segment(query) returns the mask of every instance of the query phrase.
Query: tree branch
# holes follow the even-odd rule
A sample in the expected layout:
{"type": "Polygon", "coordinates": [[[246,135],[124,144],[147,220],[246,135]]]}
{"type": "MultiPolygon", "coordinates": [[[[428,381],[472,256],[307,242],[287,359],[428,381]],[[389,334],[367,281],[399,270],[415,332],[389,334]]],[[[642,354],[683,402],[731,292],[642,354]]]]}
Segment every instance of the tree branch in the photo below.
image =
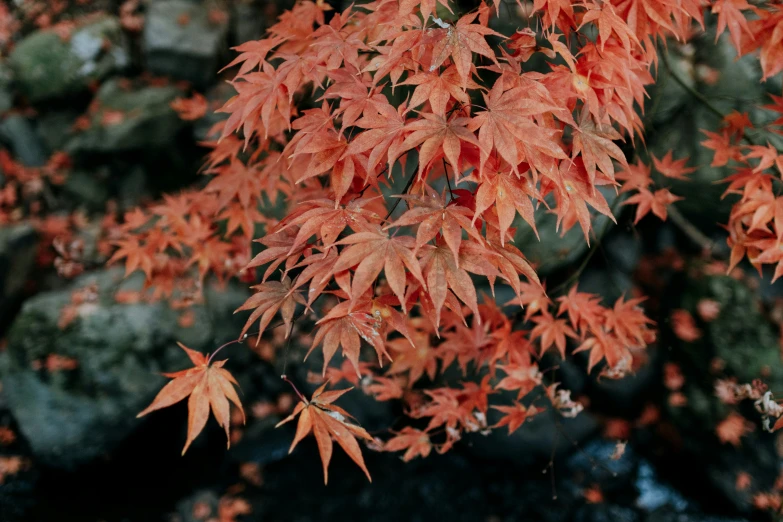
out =
{"type": "Polygon", "coordinates": [[[692,241],[703,250],[713,256],[721,257],[717,251],[717,244],[712,240],[692,223],[674,206],[670,205],[667,210],[668,216],[675,225],[692,241]]]}

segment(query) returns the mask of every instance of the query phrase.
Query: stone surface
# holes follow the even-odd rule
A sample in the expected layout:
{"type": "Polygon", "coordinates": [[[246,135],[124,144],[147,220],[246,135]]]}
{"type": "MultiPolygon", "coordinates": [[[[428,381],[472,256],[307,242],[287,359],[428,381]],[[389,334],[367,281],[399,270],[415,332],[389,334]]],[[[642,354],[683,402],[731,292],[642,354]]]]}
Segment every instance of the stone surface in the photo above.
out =
{"type": "Polygon", "coordinates": [[[12,311],[16,307],[24,289],[24,285],[34,265],[34,260],[38,245],[37,235],[30,225],[13,225],[0,227],[0,328],[6,327],[11,319],[9,315],[12,311]]]}
{"type": "Polygon", "coordinates": [[[0,138],[4,141],[10,144],[10,147],[16,160],[29,167],[39,167],[45,164],[47,160],[47,155],[41,138],[38,134],[32,121],[19,114],[10,114],[0,121],[0,138]]]}
{"type": "Polygon", "coordinates": [[[71,136],[75,134],[74,124],[81,115],[82,112],[70,107],[50,111],[39,114],[36,119],[37,123],[37,129],[42,141],[48,152],[63,150],[71,136]]]}
{"type": "Polygon", "coordinates": [[[257,0],[238,0],[232,4],[232,18],[231,23],[232,41],[238,44],[263,38],[268,26],[274,23],[276,18],[274,14],[277,10],[272,2],[267,3],[257,0]]]}
{"type": "Polygon", "coordinates": [[[200,490],[195,492],[190,496],[177,503],[176,510],[176,515],[181,522],[203,522],[209,518],[217,516],[220,497],[212,490],[200,490]]]}
{"type": "Polygon", "coordinates": [[[13,107],[14,95],[12,88],[13,75],[11,70],[6,63],[0,63],[0,113],[4,113],[13,107]]]}
{"type": "Polygon", "coordinates": [[[95,104],[97,108],[91,119],[89,127],[71,138],[66,145],[66,151],[74,153],[108,153],[142,149],[165,149],[185,124],[170,106],[171,101],[181,94],[180,90],[173,85],[159,86],[131,86],[120,80],[111,80],[104,83],[98,91],[95,104]]]}
{"type": "Polygon", "coordinates": [[[207,291],[206,305],[194,307],[197,327],[185,328],[178,326],[179,313],[164,303],[121,304],[114,301],[112,291],[134,286],[139,280],[122,281],[122,271],[111,270],[79,278],[70,289],[42,294],[27,301],[12,327],[2,366],[3,390],[10,408],[38,461],[54,467],[71,468],[108,454],[142,422],[135,417],[151,400],[166,381],[159,373],[189,367],[189,360],[174,342],[181,341],[193,349],[207,351],[235,335],[241,326],[230,314],[247,295],[243,289],[230,287],[227,292],[207,291]],[[98,302],[79,305],[75,320],[63,329],[58,327],[61,311],[70,302],[72,290],[82,288],[92,282],[97,283],[100,294],[98,302]],[[78,365],[75,369],[50,370],[44,362],[53,355],[74,359],[78,365]]]}
{"type": "Polygon", "coordinates": [[[64,39],[51,30],[39,30],[26,37],[16,45],[9,58],[9,64],[14,71],[17,87],[20,93],[31,101],[35,102],[72,95],[84,90],[92,83],[127,67],[130,63],[130,53],[128,43],[118,20],[114,17],[106,16],[80,26],[73,30],[69,38],[64,39]]]}
{"type": "Polygon", "coordinates": [[[227,47],[228,15],[216,8],[210,9],[206,4],[196,3],[185,0],[157,0],[150,3],[147,11],[143,35],[143,45],[148,69],[154,73],[189,81],[201,87],[205,86],[217,79],[216,72],[224,65],[219,60],[223,52],[227,47]]]}

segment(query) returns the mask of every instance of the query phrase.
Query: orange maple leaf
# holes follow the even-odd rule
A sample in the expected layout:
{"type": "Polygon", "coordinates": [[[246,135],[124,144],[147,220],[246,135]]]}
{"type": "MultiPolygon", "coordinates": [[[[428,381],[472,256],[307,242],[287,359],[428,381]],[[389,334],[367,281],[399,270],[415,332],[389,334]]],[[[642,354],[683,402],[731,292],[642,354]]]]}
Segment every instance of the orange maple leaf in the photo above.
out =
{"type": "Polygon", "coordinates": [[[688,158],[682,158],[678,160],[673,160],[673,155],[670,149],[661,160],[657,159],[655,156],[651,155],[655,169],[664,176],[672,179],[685,180],[687,174],[694,172],[697,168],[689,167],[685,167],[688,158]]]}
{"type": "Polygon", "coordinates": [[[640,189],[638,193],[628,198],[622,205],[629,205],[636,204],[637,207],[634,219],[634,224],[638,223],[643,217],[651,211],[655,215],[662,220],[666,220],[668,216],[667,207],[673,203],[683,199],[673,194],[667,189],[660,189],[654,192],[644,189],[640,189]]]}
{"type": "Polygon", "coordinates": [[[153,411],[168,407],[179,402],[189,395],[188,405],[189,415],[187,440],[182,452],[183,456],[192,442],[204,428],[208,419],[210,408],[219,424],[226,430],[228,448],[230,445],[229,429],[230,425],[230,401],[241,411],[244,423],[244,411],[238,396],[233,386],[239,386],[233,376],[223,367],[227,360],[213,362],[205,355],[178,343],[188,356],[195,366],[177,373],[164,373],[163,375],[172,379],[158,394],[150,405],[137,415],[137,419],[153,411]]]}
{"type": "Polygon", "coordinates": [[[297,303],[305,306],[305,301],[302,295],[298,293],[288,277],[283,277],[282,281],[269,281],[253,287],[257,292],[235,311],[253,310],[244,327],[239,337],[243,337],[252,324],[260,318],[258,337],[259,341],[264,331],[279,310],[286,326],[286,337],[290,334],[293,326],[293,318],[297,303]]]}
{"type": "Polygon", "coordinates": [[[439,33],[440,38],[433,47],[432,53],[433,59],[428,71],[434,71],[443,64],[447,58],[451,58],[462,81],[463,86],[467,85],[472,67],[473,52],[486,57],[497,63],[495,54],[483,38],[490,35],[505,38],[501,34],[483,25],[471,23],[478,17],[479,11],[462,16],[453,26],[441,21],[441,29],[435,29],[431,31],[439,33]]]}
{"type": "Polygon", "coordinates": [[[425,458],[429,455],[432,449],[432,444],[429,436],[427,432],[406,426],[391,439],[386,442],[382,448],[386,451],[399,451],[406,450],[402,458],[403,461],[407,462],[418,456],[425,458]]]}
{"type": "Polygon", "coordinates": [[[602,173],[612,179],[615,173],[612,158],[619,162],[624,167],[628,167],[627,161],[621,149],[612,140],[622,139],[620,134],[610,125],[596,124],[589,115],[589,111],[585,108],[582,112],[578,126],[574,130],[572,158],[581,153],[591,186],[595,184],[596,168],[600,169],[602,173]]]}
{"type": "Polygon", "coordinates": [[[534,406],[528,408],[516,401],[514,401],[514,406],[492,406],[492,408],[499,411],[505,415],[492,427],[497,427],[508,426],[508,434],[510,435],[516,431],[523,423],[534,415],[544,410],[540,410],[534,406]]]}
{"type": "Polygon", "coordinates": [[[179,116],[182,120],[189,121],[197,120],[206,115],[208,108],[206,97],[199,93],[195,93],[191,98],[186,98],[178,97],[170,103],[171,108],[178,113],[179,116]]]}
{"type": "Polygon", "coordinates": [[[277,424],[276,427],[289,422],[299,415],[299,419],[294,439],[289,450],[289,455],[304,437],[312,431],[316,439],[323,467],[325,484],[328,483],[328,466],[331,458],[333,447],[333,439],[337,442],[354,462],[363,470],[370,482],[373,482],[363,459],[360,448],[355,437],[360,437],[371,442],[372,438],[362,427],[348,422],[351,417],[346,411],[332,403],[341,396],[354,388],[338,390],[324,391],[327,382],[315,390],[309,401],[302,396],[293,413],[277,424]]]}

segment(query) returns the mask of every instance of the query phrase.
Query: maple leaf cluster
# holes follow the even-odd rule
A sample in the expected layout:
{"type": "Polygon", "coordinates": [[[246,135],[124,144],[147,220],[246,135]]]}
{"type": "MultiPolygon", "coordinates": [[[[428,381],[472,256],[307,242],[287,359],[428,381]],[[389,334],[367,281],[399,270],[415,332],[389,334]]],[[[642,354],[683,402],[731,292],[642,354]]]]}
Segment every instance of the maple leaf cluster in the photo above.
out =
{"type": "MultiPolygon", "coordinates": [[[[505,36],[490,27],[500,5],[499,0],[459,16],[446,1],[375,0],[334,14],[326,3],[304,0],[282,15],[265,38],[236,47],[234,96],[218,111],[227,115],[215,128],[204,171],[210,178],[204,188],[169,197],[159,204],[130,212],[116,230],[112,262],[124,261],[127,272],[142,270],[159,296],[173,296],[195,272],[196,293],[209,273],[222,279],[239,275],[254,283],[254,294],[237,310],[251,312],[239,339],[266,334],[280,317],[288,337],[304,312],[317,316],[310,350],[323,356],[323,374],[370,380],[365,390],[379,400],[403,400],[414,422],[377,447],[404,452],[404,460],[451,448],[465,432],[483,432],[505,426],[511,433],[546,406],[573,417],[583,406],[555,383],[545,385],[537,360],[546,351],[585,353],[588,372],[601,365],[601,376],[619,379],[634,370],[634,352],[653,341],[652,323],[640,308],[641,298],[622,299],[606,308],[597,296],[576,290],[553,300],[514,239],[517,227],[537,231],[536,208],[554,213],[563,233],[578,224],[589,243],[596,214],[615,218],[605,196],[609,191],[632,194],[624,203],[636,206],[636,222],[650,211],[663,220],[676,197],[665,187],[654,187],[650,168],[638,160],[630,165],[620,144],[643,132],[640,114],[661,38],[688,39],[709,8],[718,15],[718,33],[727,27],[742,53],[760,49],[765,76],[779,71],[779,48],[766,43],[780,40],[779,9],[752,7],[736,0],[611,0],[536,0],[530,26],[505,36]],[[456,362],[467,380],[459,385],[442,385],[442,372],[456,362]],[[493,293],[501,285],[515,296],[509,303],[496,303],[493,293]],[[545,405],[520,402],[538,388],[545,405]],[[490,396],[507,392],[517,399],[490,405],[490,396]],[[340,351],[347,363],[338,371],[329,364],[340,351]],[[755,12],[759,19],[747,23],[744,11],[755,12]],[[533,56],[548,66],[532,69],[533,56]],[[360,360],[370,350],[375,364],[360,360]]],[[[730,160],[743,164],[728,189],[743,195],[729,223],[733,265],[747,252],[756,265],[775,262],[782,272],[783,205],[772,191],[773,176],[764,171],[783,163],[775,148],[738,145],[742,130],[735,127],[708,135],[719,166],[730,160]]],[[[232,382],[220,363],[188,351],[197,368],[178,373],[145,413],[191,396],[188,445],[204,425],[210,408],[225,429],[232,382]]],[[[372,440],[334,401],[346,390],[326,391],[323,386],[296,406],[299,422],[292,448],[312,430],[327,474],[334,439],[369,476],[356,439],[372,440]]],[[[652,164],[664,178],[681,179],[694,170],[670,153],[652,164]]],[[[175,102],[183,118],[203,115],[203,98],[175,102]]],[[[783,113],[780,99],[770,109],[783,113]]]]}
{"type": "MultiPolygon", "coordinates": [[[[739,200],[733,205],[727,226],[728,234],[727,242],[731,248],[730,271],[745,257],[761,272],[763,265],[774,264],[773,282],[783,274],[783,198],[778,196],[783,170],[783,154],[771,145],[758,145],[748,139],[747,130],[756,130],[746,115],[731,114],[724,118],[724,128],[718,132],[704,131],[708,139],[701,144],[714,151],[712,166],[730,165],[734,171],[725,181],[728,185],[724,195],[739,195],[739,200]]],[[[768,106],[769,110],[783,114],[783,97],[773,97],[776,103],[768,106]]],[[[769,126],[779,133],[783,122],[782,118],[769,126]]]]}

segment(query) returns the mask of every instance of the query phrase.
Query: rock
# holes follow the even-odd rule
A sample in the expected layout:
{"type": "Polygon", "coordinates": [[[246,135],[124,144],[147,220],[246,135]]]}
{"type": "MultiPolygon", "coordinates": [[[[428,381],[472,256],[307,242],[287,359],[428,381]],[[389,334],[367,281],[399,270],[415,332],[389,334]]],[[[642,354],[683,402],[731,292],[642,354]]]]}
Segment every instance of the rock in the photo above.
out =
{"type": "Polygon", "coordinates": [[[610,440],[594,439],[580,446],[582,451],[574,453],[568,460],[566,464],[570,478],[580,487],[598,486],[605,496],[615,496],[629,495],[629,501],[636,495],[633,486],[636,479],[639,466],[639,458],[632,446],[627,446],[622,456],[616,460],[612,460],[611,458],[616,449],[616,443],[610,440]]]}
{"type": "Polygon", "coordinates": [[[216,80],[218,71],[222,65],[220,58],[227,45],[228,15],[224,12],[215,8],[209,9],[206,4],[196,3],[185,0],[157,0],[150,3],[147,11],[143,35],[143,45],[148,69],[154,73],[189,81],[200,87],[207,86],[216,80]]]}
{"type": "MultiPolygon", "coordinates": [[[[513,226],[517,227],[514,244],[527,258],[535,266],[539,276],[545,276],[563,268],[578,260],[590,250],[581,227],[577,224],[561,237],[561,233],[556,229],[557,215],[548,211],[544,205],[539,205],[535,212],[535,220],[540,239],[536,237],[534,231],[518,215],[513,226]]],[[[597,216],[592,220],[594,233],[599,236],[606,232],[608,228],[609,218],[593,212],[597,216]]],[[[614,192],[603,187],[598,187],[611,207],[617,197],[614,192]]],[[[591,241],[595,240],[591,233],[591,241]]]]}
{"type": "Polygon", "coordinates": [[[676,511],[681,512],[691,507],[691,504],[669,484],[662,482],[659,478],[658,474],[649,462],[642,458],[639,463],[635,484],[638,494],[634,504],[643,511],[649,513],[664,508],[676,511]]]}
{"type": "Polygon", "coordinates": [[[609,234],[602,240],[602,246],[607,256],[612,268],[627,275],[633,275],[637,269],[639,261],[642,255],[642,241],[639,241],[639,237],[629,230],[616,229],[609,234]]]}
{"type": "Polygon", "coordinates": [[[74,124],[81,115],[81,113],[71,108],[48,111],[37,116],[37,130],[47,151],[51,152],[63,150],[71,136],[75,134],[74,124]]]}
{"type": "Polygon", "coordinates": [[[149,179],[144,169],[138,165],[129,170],[119,181],[119,187],[117,191],[118,198],[118,202],[121,208],[132,208],[139,204],[143,197],[149,193],[149,179]]]}
{"type": "Polygon", "coordinates": [[[16,435],[17,428],[7,410],[3,407],[0,411],[0,424],[7,438],[8,433],[14,434],[12,439],[4,438],[0,447],[0,519],[4,522],[20,522],[33,520],[32,513],[36,506],[37,500],[36,495],[39,482],[39,470],[31,459],[30,450],[23,438],[16,435]]]}
{"type": "Polygon", "coordinates": [[[24,286],[33,267],[38,244],[37,235],[31,226],[25,224],[0,227],[0,328],[4,329],[10,320],[9,315],[17,305],[23,294],[24,286]]]}
{"type": "MultiPolygon", "coordinates": [[[[142,422],[134,418],[151,400],[166,381],[159,373],[188,367],[191,363],[174,342],[180,341],[196,350],[206,351],[238,334],[242,321],[232,320],[232,312],[247,296],[245,289],[231,286],[225,291],[206,290],[206,304],[194,307],[197,328],[183,328],[178,325],[179,312],[161,302],[153,303],[119,304],[112,298],[116,289],[139,288],[140,281],[136,278],[123,282],[121,271],[110,270],[81,277],[69,289],[41,294],[27,301],[12,327],[2,366],[3,390],[10,408],[37,459],[49,466],[69,469],[111,452],[142,422]],[[99,287],[97,302],[79,305],[71,323],[61,329],[58,325],[64,307],[71,303],[71,292],[94,282],[99,287]]],[[[241,360],[247,349],[231,353],[232,361],[241,360]]]]}
{"type": "Polygon", "coordinates": [[[106,16],[85,23],[74,29],[68,38],[63,38],[52,30],[39,30],[26,37],[16,45],[9,58],[9,63],[15,74],[19,92],[33,102],[68,96],[87,89],[90,84],[128,66],[130,62],[129,44],[116,17],[106,16]]]}
{"type": "Polygon", "coordinates": [[[235,463],[254,462],[262,466],[285,459],[289,454],[293,430],[292,428],[284,429],[285,428],[275,429],[275,425],[284,418],[276,415],[263,419],[248,419],[248,426],[238,444],[232,450],[229,456],[235,463]]]}
{"type": "Polygon", "coordinates": [[[614,264],[609,264],[605,267],[597,267],[589,266],[582,272],[577,281],[572,282],[575,286],[578,282],[578,291],[583,292],[592,293],[600,296],[604,306],[611,307],[620,298],[631,294],[633,287],[633,282],[632,275],[621,270],[616,269],[614,264]]]}
{"type": "Polygon", "coordinates": [[[727,376],[735,376],[740,383],[749,382],[762,376],[772,389],[779,389],[783,384],[783,367],[780,363],[780,351],[777,332],[761,311],[757,294],[742,282],[728,276],[703,276],[689,279],[683,286],[684,291],[675,305],[676,308],[687,310],[695,318],[703,336],[692,343],[684,342],[669,334],[669,338],[681,351],[682,355],[692,360],[694,364],[683,368],[685,372],[698,371],[701,378],[710,372],[710,364],[716,356],[722,361],[723,371],[727,376]],[[719,315],[709,323],[700,319],[697,308],[702,298],[717,301],[720,309],[719,315]]]}
{"type": "Polygon", "coordinates": [[[111,199],[116,202],[121,212],[138,206],[144,197],[149,197],[152,192],[147,174],[150,170],[150,178],[158,170],[147,169],[144,165],[119,163],[117,164],[100,164],[91,169],[79,168],[72,170],[66,178],[61,188],[62,195],[67,198],[68,208],[81,208],[96,212],[105,210],[107,201],[111,199]]]}
{"type": "Polygon", "coordinates": [[[69,173],[61,189],[75,202],[76,206],[95,211],[103,210],[109,197],[109,192],[106,183],[100,178],[106,176],[100,176],[93,173],[82,170],[74,170],[69,173]]]}
{"type": "Polygon", "coordinates": [[[650,514],[645,520],[645,522],[749,522],[745,519],[739,518],[729,518],[721,516],[715,516],[697,512],[679,512],[668,509],[663,509],[650,514]]]}
{"type": "Polygon", "coordinates": [[[13,105],[14,97],[12,86],[12,72],[6,63],[0,63],[0,113],[3,113],[11,109],[13,105]]]}
{"type": "Polygon", "coordinates": [[[12,151],[14,155],[23,165],[31,167],[39,167],[44,165],[48,159],[41,139],[30,120],[18,114],[10,114],[0,122],[0,138],[9,143],[12,151]]]}
{"type": "Polygon", "coordinates": [[[256,2],[252,0],[243,0],[235,3],[232,7],[232,26],[233,40],[239,44],[254,40],[258,40],[263,37],[270,19],[264,16],[263,8],[260,2],[256,2]]]}
{"type": "Polygon", "coordinates": [[[66,151],[73,153],[108,153],[144,149],[165,149],[185,124],[169,105],[182,92],[173,85],[131,87],[126,80],[110,80],[103,84],[98,92],[94,103],[96,108],[88,128],[72,137],[66,145],[66,151]]]}

